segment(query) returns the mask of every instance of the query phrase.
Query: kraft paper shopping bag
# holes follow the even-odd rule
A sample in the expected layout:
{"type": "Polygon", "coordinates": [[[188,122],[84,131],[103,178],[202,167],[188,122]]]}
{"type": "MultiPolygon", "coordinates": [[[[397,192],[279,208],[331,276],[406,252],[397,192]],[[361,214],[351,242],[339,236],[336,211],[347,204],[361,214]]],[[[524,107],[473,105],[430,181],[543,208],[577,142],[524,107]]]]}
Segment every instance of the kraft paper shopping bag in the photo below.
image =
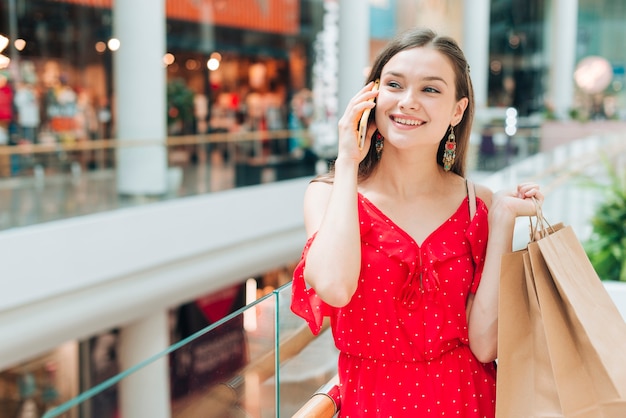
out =
{"type": "Polygon", "coordinates": [[[572,228],[568,226],[557,231],[551,231],[536,242],[528,244],[528,255],[537,293],[545,335],[563,416],[568,417],[626,417],[626,324],[593,268],[584,250],[572,228]]]}
{"type": "Polygon", "coordinates": [[[500,418],[553,417],[562,417],[561,408],[553,373],[535,285],[527,249],[504,255],[501,262],[501,276],[498,327],[499,340],[498,349],[496,416],[500,418]]]}

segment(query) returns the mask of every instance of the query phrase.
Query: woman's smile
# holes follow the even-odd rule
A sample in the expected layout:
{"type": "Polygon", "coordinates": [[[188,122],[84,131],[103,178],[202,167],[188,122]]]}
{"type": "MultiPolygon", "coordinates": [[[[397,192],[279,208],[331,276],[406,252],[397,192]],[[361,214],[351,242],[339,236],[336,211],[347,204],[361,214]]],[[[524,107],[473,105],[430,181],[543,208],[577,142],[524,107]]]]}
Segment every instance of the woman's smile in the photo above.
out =
{"type": "Polygon", "coordinates": [[[425,122],[421,120],[404,116],[398,116],[392,115],[391,114],[390,119],[398,125],[402,125],[412,127],[420,126],[424,124],[425,122]]]}

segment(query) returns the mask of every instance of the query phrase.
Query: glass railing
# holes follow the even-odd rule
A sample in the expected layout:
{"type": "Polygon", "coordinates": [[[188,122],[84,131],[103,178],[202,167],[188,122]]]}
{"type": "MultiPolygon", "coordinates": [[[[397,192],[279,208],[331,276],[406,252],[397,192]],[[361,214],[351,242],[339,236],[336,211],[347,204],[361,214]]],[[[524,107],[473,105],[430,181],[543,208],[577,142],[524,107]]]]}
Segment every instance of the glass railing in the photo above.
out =
{"type": "MultiPolygon", "coordinates": [[[[43,418],[78,416],[87,418],[97,416],[98,401],[114,391],[129,404],[135,403],[132,410],[143,410],[139,399],[128,398],[133,392],[133,386],[150,384],[141,375],[146,369],[164,361],[169,364],[171,416],[176,418],[207,417],[290,417],[304,405],[319,388],[336,374],[337,353],[328,328],[315,338],[304,321],[290,311],[291,283],[288,283],[209,326],[173,344],[161,352],[85,391],[74,398],[46,412],[43,418]],[[212,371],[205,374],[189,370],[193,367],[212,371]]],[[[129,416],[122,405],[119,416],[129,416]]],[[[162,398],[152,401],[163,404],[162,398]]]]}
{"type": "Polygon", "coordinates": [[[285,417],[292,417],[311,397],[318,390],[337,374],[337,366],[338,352],[335,347],[329,327],[329,322],[325,323],[322,333],[314,338],[303,319],[297,316],[290,310],[291,294],[291,284],[287,284],[277,295],[277,304],[280,315],[277,322],[278,333],[281,337],[280,354],[281,360],[278,364],[277,374],[279,399],[277,403],[279,407],[276,416],[285,417]]]}
{"type": "Polygon", "coordinates": [[[167,159],[167,177],[166,192],[157,196],[123,196],[117,191],[117,155],[129,148],[164,145],[157,141],[123,141],[108,139],[77,142],[57,140],[35,144],[0,145],[0,230],[23,226],[154,202],[221,191],[241,187],[314,175],[319,158],[311,149],[309,131],[295,130],[230,132],[168,137],[165,144],[167,159]]]}
{"type": "MultiPolygon", "coordinates": [[[[278,172],[275,176],[289,175],[288,171],[295,171],[310,150],[310,133],[305,130],[274,130],[267,131],[214,132],[205,134],[178,136],[170,136],[164,141],[103,139],[84,141],[54,139],[49,141],[42,141],[36,144],[25,142],[12,145],[0,145],[0,178],[15,177],[32,177],[38,178],[59,174],[70,174],[76,176],[90,171],[116,168],[116,152],[129,148],[162,145],[166,146],[168,166],[177,167],[223,162],[253,168],[265,167],[283,169],[288,173],[278,172]]],[[[252,181],[257,179],[239,179],[252,181]]]]}

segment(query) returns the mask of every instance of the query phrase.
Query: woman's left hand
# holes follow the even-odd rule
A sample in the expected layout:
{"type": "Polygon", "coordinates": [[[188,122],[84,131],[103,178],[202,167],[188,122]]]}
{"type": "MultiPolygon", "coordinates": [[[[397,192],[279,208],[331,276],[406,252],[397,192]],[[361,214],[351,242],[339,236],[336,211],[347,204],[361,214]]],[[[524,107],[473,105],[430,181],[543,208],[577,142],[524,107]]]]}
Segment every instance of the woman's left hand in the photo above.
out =
{"type": "Polygon", "coordinates": [[[540,189],[540,185],[530,182],[526,182],[518,185],[515,191],[503,191],[499,192],[494,195],[494,203],[498,202],[498,206],[502,205],[516,217],[521,216],[535,216],[537,213],[537,207],[542,205],[544,200],[544,196],[540,189]]]}

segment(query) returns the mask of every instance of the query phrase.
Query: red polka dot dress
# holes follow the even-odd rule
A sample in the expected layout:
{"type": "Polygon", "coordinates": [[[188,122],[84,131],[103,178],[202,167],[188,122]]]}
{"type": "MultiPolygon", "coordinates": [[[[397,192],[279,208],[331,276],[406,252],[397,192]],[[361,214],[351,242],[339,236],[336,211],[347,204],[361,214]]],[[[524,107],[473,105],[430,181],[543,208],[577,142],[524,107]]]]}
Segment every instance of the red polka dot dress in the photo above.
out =
{"type": "Polygon", "coordinates": [[[342,308],[333,308],[322,301],[312,289],[307,289],[303,277],[306,255],[314,236],[306,244],[300,262],[294,272],[291,309],[306,320],[314,333],[319,333],[324,316],[330,316],[335,344],[340,352],[338,366],[340,385],[340,417],[493,417],[495,413],[495,365],[479,363],[469,348],[465,308],[468,294],[477,290],[483,266],[488,232],[486,205],[478,198],[476,215],[471,221],[466,197],[454,214],[419,245],[365,197],[359,194],[359,212],[362,252],[361,275],[357,289],[350,302],[342,308]]]}

